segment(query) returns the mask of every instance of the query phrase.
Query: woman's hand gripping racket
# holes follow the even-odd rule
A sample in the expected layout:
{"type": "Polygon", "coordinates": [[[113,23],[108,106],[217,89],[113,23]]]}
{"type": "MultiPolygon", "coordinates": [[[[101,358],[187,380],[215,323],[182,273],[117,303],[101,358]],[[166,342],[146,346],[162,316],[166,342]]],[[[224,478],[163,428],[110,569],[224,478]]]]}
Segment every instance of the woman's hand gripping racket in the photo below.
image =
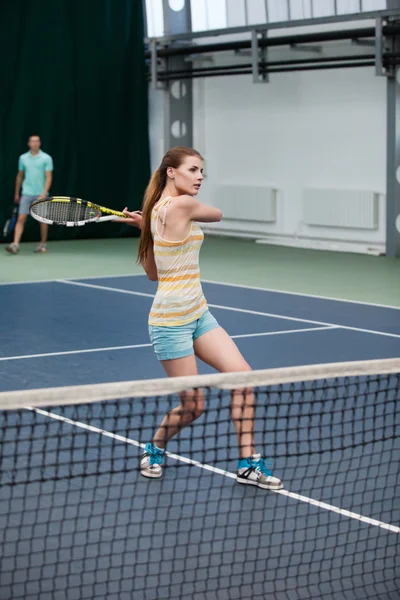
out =
{"type": "Polygon", "coordinates": [[[127,207],[125,207],[123,211],[125,218],[117,218],[116,221],[119,222],[123,222],[128,225],[134,226],[140,229],[142,228],[142,212],[140,211],[128,211],[127,207]]]}
{"type": "Polygon", "coordinates": [[[32,203],[30,210],[31,216],[38,221],[44,223],[51,225],[76,226],[81,226],[89,223],[117,220],[123,223],[126,219],[127,224],[133,224],[131,221],[133,213],[129,213],[125,208],[124,212],[117,211],[77,198],[69,197],[56,196],[39,199],[32,203]]]}

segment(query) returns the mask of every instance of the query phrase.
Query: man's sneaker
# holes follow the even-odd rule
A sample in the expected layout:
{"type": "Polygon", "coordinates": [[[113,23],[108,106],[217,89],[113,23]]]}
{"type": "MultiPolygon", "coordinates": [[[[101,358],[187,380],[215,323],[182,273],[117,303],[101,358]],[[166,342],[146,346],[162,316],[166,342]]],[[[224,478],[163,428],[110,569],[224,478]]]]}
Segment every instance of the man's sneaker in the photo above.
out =
{"type": "Polygon", "coordinates": [[[34,252],[37,253],[44,253],[48,251],[46,244],[39,243],[34,252]]]}
{"type": "Polygon", "coordinates": [[[140,466],[141,474],[146,477],[151,478],[160,478],[162,475],[162,469],[161,465],[164,457],[165,451],[158,448],[151,443],[147,443],[145,447],[145,451],[141,458],[140,466]]]}
{"type": "Polygon", "coordinates": [[[264,460],[262,459],[260,454],[254,454],[249,458],[241,459],[238,461],[237,482],[244,484],[255,485],[262,488],[272,490],[278,490],[283,488],[283,484],[281,480],[273,476],[271,471],[267,467],[264,460]]]}
{"type": "Polygon", "coordinates": [[[12,243],[5,247],[5,249],[6,251],[12,254],[18,254],[19,252],[19,248],[18,244],[12,243]]]}

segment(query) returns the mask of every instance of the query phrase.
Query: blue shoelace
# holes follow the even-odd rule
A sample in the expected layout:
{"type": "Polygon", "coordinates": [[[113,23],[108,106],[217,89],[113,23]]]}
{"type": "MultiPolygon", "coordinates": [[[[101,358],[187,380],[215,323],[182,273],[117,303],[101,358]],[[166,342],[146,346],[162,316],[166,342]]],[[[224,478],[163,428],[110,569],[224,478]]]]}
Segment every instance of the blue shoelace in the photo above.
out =
{"type": "Polygon", "coordinates": [[[153,444],[149,443],[147,443],[145,448],[145,452],[149,454],[150,460],[150,465],[152,465],[156,464],[161,465],[163,461],[164,455],[164,451],[158,449],[153,446],[153,444]]]}

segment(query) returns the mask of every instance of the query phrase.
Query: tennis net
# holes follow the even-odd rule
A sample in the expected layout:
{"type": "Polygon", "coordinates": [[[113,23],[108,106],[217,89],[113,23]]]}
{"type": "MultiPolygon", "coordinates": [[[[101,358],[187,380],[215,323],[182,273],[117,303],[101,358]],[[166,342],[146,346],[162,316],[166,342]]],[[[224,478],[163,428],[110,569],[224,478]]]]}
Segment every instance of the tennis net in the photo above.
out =
{"type": "Polygon", "coordinates": [[[399,599],[399,543],[400,358],[251,372],[0,393],[0,596],[1,600],[166,599],[223,600],[252,599],[287,600],[320,599],[328,600],[399,599]],[[236,483],[238,444],[230,413],[230,403],[248,395],[254,390],[256,447],[262,456],[273,461],[272,473],[284,481],[284,489],[275,492],[236,483]],[[161,479],[142,478],[139,469],[140,457],[166,412],[177,405],[177,394],[192,389],[204,391],[205,409],[201,417],[169,442],[161,479]]]}

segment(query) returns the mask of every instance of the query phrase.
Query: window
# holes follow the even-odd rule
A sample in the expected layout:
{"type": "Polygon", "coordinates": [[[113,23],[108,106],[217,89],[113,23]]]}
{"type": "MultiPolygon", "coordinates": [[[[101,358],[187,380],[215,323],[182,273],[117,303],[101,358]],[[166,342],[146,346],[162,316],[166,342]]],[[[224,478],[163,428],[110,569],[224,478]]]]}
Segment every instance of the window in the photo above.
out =
{"type": "Polygon", "coordinates": [[[160,37],[164,35],[163,5],[162,0],[146,0],[146,7],[147,29],[147,35],[150,39],[150,37],[160,37]]]}
{"type": "MultiPolygon", "coordinates": [[[[230,27],[293,20],[297,20],[355,13],[387,9],[387,0],[190,0],[192,25],[192,31],[205,31],[230,27]]],[[[163,8],[163,0],[146,0],[147,23],[148,37],[158,37],[164,35],[163,8]]],[[[179,3],[184,0],[172,0],[179,3]]]]}

